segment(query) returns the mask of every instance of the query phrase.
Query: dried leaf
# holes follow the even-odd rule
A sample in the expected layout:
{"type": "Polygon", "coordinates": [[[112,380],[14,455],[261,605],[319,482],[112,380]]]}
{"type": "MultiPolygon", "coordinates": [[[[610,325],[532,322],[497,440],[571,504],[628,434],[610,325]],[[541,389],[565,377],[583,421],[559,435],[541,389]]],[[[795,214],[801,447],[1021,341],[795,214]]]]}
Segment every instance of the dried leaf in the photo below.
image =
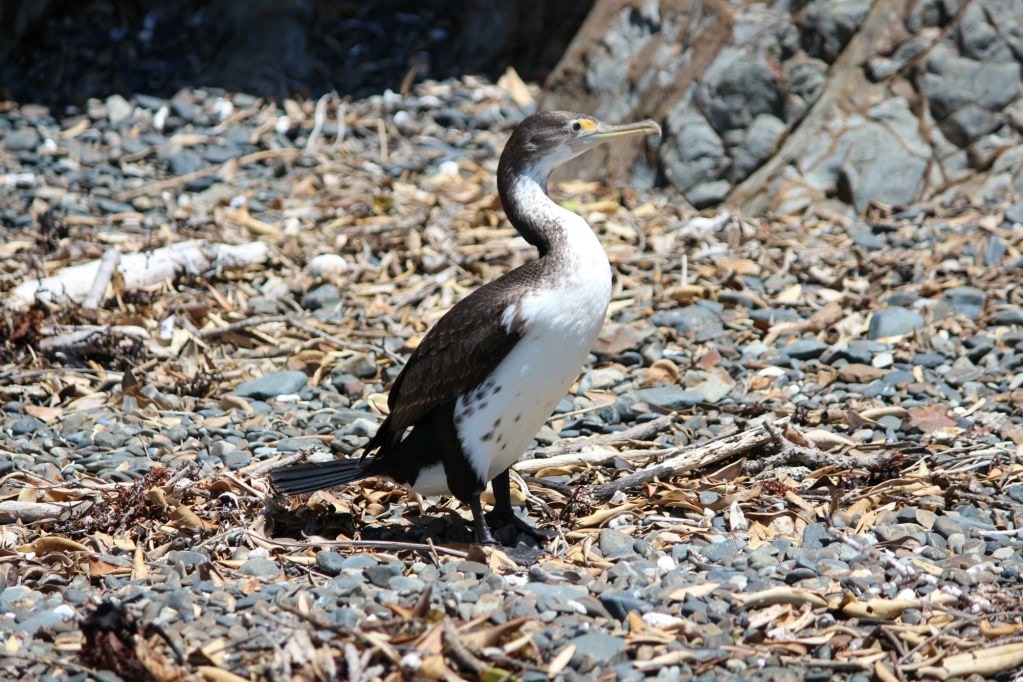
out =
{"type": "Polygon", "coordinates": [[[18,551],[24,553],[34,553],[37,555],[43,555],[55,552],[92,552],[90,548],[82,544],[61,536],[45,536],[37,539],[32,543],[17,547],[18,551]]]}
{"type": "Polygon", "coordinates": [[[947,406],[942,403],[937,403],[910,409],[908,413],[909,426],[921,430],[924,434],[929,434],[940,429],[951,427],[955,427],[956,422],[947,415],[947,406]]]}
{"type": "Polygon", "coordinates": [[[569,644],[562,649],[550,662],[547,669],[547,676],[552,679],[559,675],[569,663],[576,650],[575,645],[569,644]]]}
{"type": "Polygon", "coordinates": [[[917,673],[922,676],[931,676],[944,680],[954,677],[967,677],[971,675],[993,676],[1023,665],[1023,641],[998,646],[978,649],[964,653],[946,656],[938,666],[920,668],[917,673]]]}
{"type": "Polygon", "coordinates": [[[804,589],[780,586],[748,594],[738,594],[734,595],[744,608],[751,609],[780,604],[797,605],[808,603],[815,607],[826,607],[829,603],[819,594],[804,589]]]}

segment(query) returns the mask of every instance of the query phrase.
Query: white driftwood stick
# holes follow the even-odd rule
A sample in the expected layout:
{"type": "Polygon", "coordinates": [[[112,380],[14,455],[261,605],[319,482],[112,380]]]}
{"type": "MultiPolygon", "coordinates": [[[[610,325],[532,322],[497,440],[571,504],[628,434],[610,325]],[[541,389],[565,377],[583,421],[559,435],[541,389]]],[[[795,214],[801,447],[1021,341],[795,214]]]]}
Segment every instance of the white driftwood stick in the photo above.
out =
{"type": "Polygon", "coordinates": [[[541,458],[529,459],[518,462],[512,468],[520,474],[534,474],[546,468],[582,465],[595,466],[609,464],[616,459],[630,461],[664,457],[678,451],[674,448],[667,449],[663,448],[635,449],[624,451],[602,448],[586,451],[541,458]]]}
{"type": "Polygon", "coordinates": [[[39,343],[39,349],[46,353],[60,351],[67,352],[71,351],[81,353],[92,347],[91,342],[99,335],[133,336],[145,339],[151,338],[148,331],[142,327],[127,325],[112,326],[108,325],[85,325],[64,330],[59,334],[41,339],[39,343]]]}
{"type": "Polygon", "coordinates": [[[772,442],[775,438],[772,428],[765,424],[769,421],[775,428],[789,422],[788,416],[772,420],[761,418],[749,424],[746,428],[699,445],[677,450],[677,454],[647,466],[617,480],[590,488],[589,493],[594,500],[606,500],[611,498],[615,492],[638,486],[658,478],[665,479],[718,463],[730,457],[739,455],[772,442]]]}
{"type": "MultiPolygon", "coordinates": [[[[731,456],[737,455],[770,442],[773,437],[761,419],[744,429],[701,444],[684,448],[668,448],[634,449],[623,451],[601,448],[586,452],[565,454],[542,458],[523,460],[513,466],[516,471],[523,474],[533,474],[545,468],[579,465],[600,465],[610,463],[616,458],[628,461],[656,458],[657,461],[631,475],[634,476],[654,472],[658,475],[676,475],[712,464],[731,456]]],[[[787,416],[771,422],[775,427],[788,422],[787,416]]]]}
{"type": "Polygon", "coordinates": [[[80,501],[68,503],[25,502],[10,500],[0,502],[0,523],[11,523],[19,521],[27,523],[32,523],[44,520],[60,518],[64,514],[71,510],[76,506],[83,503],[80,501]]]}
{"type": "MultiPolygon", "coordinates": [[[[116,269],[123,275],[126,289],[131,290],[150,285],[171,278],[178,272],[201,274],[215,268],[230,268],[265,262],[269,255],[269,247],[261,242],[252,242],[240,245],[210,244],[200,239],[175,244],[148,252],[122,255],[116,269]]],[[[78,302],[82,301],[96,281],[102,260],[95,260],[65,268],[55,275],[37,280],[26,281],[14,289],[9,299],[9,305],[17,310],[32,304],[37,298],[53,303],[68,299],[78,302]]]]}
{"type": "Polygon", "coordinates": [[[115,248],[108,248],[101,257],[96,277],[88,294],[82,302],[82,307],[94,311],[102,302],[103,298],[120,258],[120,252],[115,248]]]}

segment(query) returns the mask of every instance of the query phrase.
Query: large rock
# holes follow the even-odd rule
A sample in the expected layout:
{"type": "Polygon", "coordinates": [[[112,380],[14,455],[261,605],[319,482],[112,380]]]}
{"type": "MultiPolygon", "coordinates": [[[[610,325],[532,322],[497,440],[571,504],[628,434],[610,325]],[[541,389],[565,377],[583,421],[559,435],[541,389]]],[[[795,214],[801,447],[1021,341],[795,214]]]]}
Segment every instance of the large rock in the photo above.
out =
{"type": "Polygon", "coordinates": [[[964,192],[990,196],[1023,190],[1023,138],[1023,76],[1018,35],[1023,34],[1023,12],[1009,0],[847,0],[812,0],[800,3],[764,3],[760,0],[702,3],[685,0],[599,0],[545,86],[544,107],[584,110],[615,121],[652,117],[664,125],[665,135],[659,144],[649,140],[605,147],[600,160],[581,162],[570,173],[637,174],[639,184],[663,177],[698,208],[724,200],[746,212],[799,212],[814,200],[834,196],[860,211],[872,201],[898,206],[964,192]],[[658,145],[645,156],[635,154],[641,144],[658,145]]]}

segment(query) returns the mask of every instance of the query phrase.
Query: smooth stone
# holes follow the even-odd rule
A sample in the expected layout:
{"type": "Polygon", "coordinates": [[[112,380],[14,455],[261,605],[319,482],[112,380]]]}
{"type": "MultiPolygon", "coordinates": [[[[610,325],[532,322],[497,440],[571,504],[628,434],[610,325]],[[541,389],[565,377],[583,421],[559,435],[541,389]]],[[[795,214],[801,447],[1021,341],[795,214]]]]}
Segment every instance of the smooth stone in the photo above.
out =
{"type": "Polygon", "coordinates": [[[856,363],[851,363],[839,368],[837,376],[840,381],[852,384],[866,384],[882,378],[885,374],[884,370],[878,368],[868,364],[856,363]]]}
{"type": "Polygon", "coordinates": [[[1014,203],[1007,207],[1004,212],[1004,220],[1013,223],[1018,223],[1023,224],[1023,203],[1014,203]]]}
{"type": "Polygon", "coordinates": [[[627,556],[634,553],[634,539],[630,536],[620,531],[609,528],[603,528],[599,531],[598,540],[598,545],[602,556],[606,558],[617,558],[627,556]]]}
{"type": "Polygon", "coordinates": [[[934,522],[933,529],[947,539],[951,538],[953,534],[965,535],[965,530],[963,525],[947,515],[937,516],[934,522]]]}
{"type": "Polygon", "coordinates": [[[122,95],[115,94],[108,97],[105,102],[108,118],[111,124],[115,124],[130,117],[132,113],[132,106],[122,95]]]}
{"type": "Polygon", "coordinates": [[[686,307],[656,312],[650,318],[650,322],[659,327],[671,327],[680,332],[694,332],[703,330],[709,327],[720,326],[719,314],[706,306],[700,305],[691,305],[686,307]]]}
{"type": "Polygon", "coordinates": [[[302,306],[307,310],[313,311],[325,309],[330,310],[336,307],[340,302],[341,296],[340,292],[336,286],[332,284],[324,284],[305,294],[302,300],[302,306]]]}
{"type": "Polygon", "coordinates": [[[155,111],[166,105],[166,101],[163,99],[155,96],[144,94],[136,94],[134,97],[136,103],[140,108],[155,111]]]}
{"type": "Polygon", "coordinates": [[[362,379],[367,379],[374,378],[377,373],[377,366],[374,357],[370,354],[359,352],[355,352],[350,355],[339,360],[335,366],[335,371],[352,375],[362,379]]]}
{"type": "Polygon", "coordinates": [[[330,551],[320,551],[316,553],[316,564],[318,568],[328,575],[332,576],[336,576],[340,574],[344,567],[345,557],[336,552],[330,551]]]}
{"type": "Polygon", "coordinates": [[[807,524],[804,528],[802,539],[803,548],[812,549],[821,549],[835,541],[835,537],[829,532],[827,526],[819,522],[807,524]]]}
{"type": "Polygon", "coordinates": [[[579,394],[585,393],[591,390],[602,390],[613,388],[627,379],[627,373],[616,367],[605,367],[592,370],[586,373],[580,381],[579,388],[579,394]]]}
{"type": "Polygon", "coordinates": [[[258,378],[243,382],[236,387],[232,393],[239,396],[261,400],[266,400],[282,395],[288,395],[296,393],[306,386],[309,377],[303,372],[294,370],[274,372],[258,378]]]}
{"type": "Polygon", "coordinates": [[[281,570],[276,562],[266,558],[259,557],[249,559],[242,564],[238,569],[241,574],[261,578],[276,578],[280,576],[281,570]]]}
{"type": "Polygon", "coordinates": [[[650,606],[634,595],[627,593],[623,593],[605,592],[599,596],[599,601],[607,610],[611,616],[619,620],[625,620],[630,612],[634,612],[642,614],[649,610],[650,606]]]}
{"type": "Polygon", "coordinates": [[[209,561],[209,556],[205,553],[200,551],[184,550],[173,550],[167,553],[167,560],[171,563],[180,563],[188,567],[193,567],[206,565],[209,561]]]}
{"type": "Polygon", "coordinates": [[[106,449],[114,449],[122,447],[127,441],[129,436],[121,431],[98,431],[94,434],[93,441],[96,446],[106,449]]]}
{"type": "Polygon", "coordinates": [[[796,311],[785,308],[778,309],[774,308],[758,308],[749,313],[750,318],[754,321],[772,325],[778,322],[787,321],[799,321],[803,318],[796,311]]]}
{"type": "Polygon", "coordinates": [[[849,230],[849,235],[855,245],[871,250],[878,250],[887,248],[888,244],[884,238],[876,234],[871,229],[857,228],[853,228],[849,230]]]}
{"type": "Polygon", "coordinates": [[[9,132],[0,140],[8,151],[16,152],[33,150],[40,144],[40,137],[35,128],[25,128],[9,132]]]}
{"type": "Polygon", "coordinates": [[[947,357],[939,353],[926,351],[924,352],[915,352],[913,356],[912,363],[925,368],[933,369],[948,361],[947,357]]]}
{"type": "Polygon", "coordinates": [[[13,435],[18,436],[32,435],[45,427],[42,421],[30,415],[22,415],[8,427],[13,435]]]}
{"type": "Polygon", "coordinates": [[[987,296],[985,291],[976,287],[962,286],[946,290],[942,295],[942,300],[949,309],[965,316],[972,320],[976,320],[981,317],[987,296]]]}
{"type": "MultiPolygon", "coordinates": [[[[321,278],[331,275],[343,273],[347,271],[349,267],[347,262],[344,257],[338,254],[319,254],[310,260],[308,266],[311,274],[316,278],[321,278]]],[[[253,208],[250,203],[250,210],[253,208]]]]}
{"type": "Polygon", "coordinates": [[[1008,487],[1005,492],[1009,498],[1018,503],[1023,504],[1023,482],[1018,484],[1014,484],[1008,487]]]}
{"type": "Polygon", "coordinates": [[[571,664],[575,667],[581,666],[587,657],[591,657],[599,664],[607,664],[624,660],[626,648],[626,641],[622,638],[602,632],[591,632],[568,641],[575,646],[575,652],[572,657],[571,664]]]}
{"type": "Polygon", "coordinates": [[[632,392],[636,402],[641,402],[671,410],[683,409],[697,404],[705,400],[704,395],[698,391],[686,390],[672,386],[657,386],[632,392]]]}
{"type": "Polygon", "coordinates": [[[898,336],[912,332],[923,327],[925,323],[924,318],[917,312],[906,308],[898,307],[893,307],[876,311],[872,316],[868,325],[867,338],[873,340],[894,336],[898,336]]]}
{"type": "Polygon", "coordinates": [[[1017,306],[1013,307],[1003,308],[995,312],[992,319],[995,324],[1004,325],[1023,325],[1023,308],[1017,306]]]}
{"type": "Polygon", "coordinates": [[[364,569],[364,573],[371,583],[379,587],[386,588],[392,578],[400,574],[400,569],[394,564],[386,563],[388,564],[380,564],[369,566],[364,569]]]}
{"type": "Polygon", "coordinates": [[[716,403],[727,395],[735,386],[736,382],[725,372],[721,370],[706,371],[702,370],[690,370],[685,373],[684,381],[687,391],[702,395],[705,402],[716,403]]]}
{"type": "Polygon", "coordinates": [[[190,174],[200,170],[203,166],[203,161],[201,157],[193,151],[187,150],[183,150],[170,155],[167,160],[168,169],[171,173],[178,176],[190,174]]]}
{"type": "Polygon", "coordinates": [[[781,348],[784,353],[791,358],[802,360],[808,360],[820,357],[824,351],[828,349],[828,345],[815,339],[800,339],[781,348]]]}
{"type": "Polygon", "coordinates": [[[343,569],[361,570],[372,566],[376,566],[379,562],[376,558],[368,554],[354,554],[343,558],[342,565],[343,569]]]}

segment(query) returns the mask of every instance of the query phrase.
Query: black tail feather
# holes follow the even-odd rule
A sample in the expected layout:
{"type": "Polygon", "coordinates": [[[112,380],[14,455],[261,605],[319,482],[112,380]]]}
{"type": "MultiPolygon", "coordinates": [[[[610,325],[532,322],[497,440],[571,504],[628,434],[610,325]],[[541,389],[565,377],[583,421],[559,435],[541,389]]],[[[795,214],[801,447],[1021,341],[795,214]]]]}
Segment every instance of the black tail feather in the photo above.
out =
{"type": "Polygon", "coordinates": [[[322,463],[303,463],[282,468],[269,472],[274,485],[280,491],[291,494],[306,493],[350,483],[372,475],[365,465],[355,458],[322,463]]]}

